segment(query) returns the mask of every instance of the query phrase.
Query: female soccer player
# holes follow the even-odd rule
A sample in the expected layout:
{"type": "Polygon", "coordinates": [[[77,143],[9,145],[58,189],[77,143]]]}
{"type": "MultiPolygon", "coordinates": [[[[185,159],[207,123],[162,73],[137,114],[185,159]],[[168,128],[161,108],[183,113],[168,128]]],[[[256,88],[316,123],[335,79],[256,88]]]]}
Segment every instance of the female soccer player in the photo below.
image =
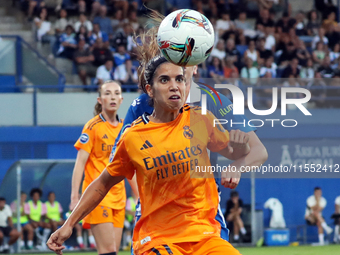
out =
{"type": "Polygon", "coordinates": [[[233,154],[245,154],[249,153],[248,136],[244,133],[239,131],[238,146],[231,154],[228,147],[229,135],[221,126],[213,128],[213,114],[201,115],[200,110],[192,109],[187,105],[183,107],[186,97],[183,69],[166,61],[163,57],[157,57],[149,61],[144,71],[145,81],[141,83],[143,88],[148,94],[154,107],[154,111],[151,116],[146,114],[139,118],[130,129],[126,130],[118,145],[114,159],[94,182],[87,188],[80,201],[65,224],[51,236],[48,242],[49,248],[58,254],[62,254],[62,243],[71,235],[73,226],[96,207],[111,188],[125,178],[131,179],[136,171],[138,187],[142,208],[142,216],[136,225],[133,239],[135,254],[205,254],[240,254],[229,243],[220,237],[220,225],[215,219],[219,202],[215,181],[212,174],[196,170],[199,168],[210,165],[207,149],[218,152],[229,158],[233,158],[233,154]]]}
{"type": "MultiPolygon", "coordinates": [[[[117,136],[122,126],[122,120],[118,117],[117,112],[123,100],[120,84],[114,81],[106,81],[99,89],[99,95],[95,109],[96,116],[85,125],[82,133],[75,146],[78,150],[77,157],[73,173],[70,210],[73,210],[79,200],[79,190],[84,171],[85,171],[85,177],[83,183],[83,191],[99,176],[107,164],[112,147],[117,136]]],[[[84,220],[83,227],[87,228],[91,227],[97,246],[98,254],[115,254],[119,249],[124,222],[126,197],[124,182],[122,181],[110,190],[105,198],[84,220]]]]}

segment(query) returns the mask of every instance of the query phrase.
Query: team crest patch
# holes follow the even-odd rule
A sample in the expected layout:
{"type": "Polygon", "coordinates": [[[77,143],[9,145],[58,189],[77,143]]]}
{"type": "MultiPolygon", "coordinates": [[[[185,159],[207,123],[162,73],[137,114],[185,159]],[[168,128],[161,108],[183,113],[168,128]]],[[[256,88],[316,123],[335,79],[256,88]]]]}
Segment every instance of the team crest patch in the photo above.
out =
{"type": "Polygon", "coordinates": [[[183,127],[184,131],[183,134],[185,138],[190,139],[193,137],[193,131],[188,127],[190,126],[185,126],[183,127]]]}
{"type": "Polygon", "coordinates": [[[89,138],[88,134],[84,133],[83,134],[82,133],[79,139],[79,140],[82,144],[86,144],[89,140],[89,138]]]}
{"type": "Polygon", "coordinates": [[[106,209],[104,209],[103,212],[103,217],[107,218],[108,217],[108,213],[106,209]]]}

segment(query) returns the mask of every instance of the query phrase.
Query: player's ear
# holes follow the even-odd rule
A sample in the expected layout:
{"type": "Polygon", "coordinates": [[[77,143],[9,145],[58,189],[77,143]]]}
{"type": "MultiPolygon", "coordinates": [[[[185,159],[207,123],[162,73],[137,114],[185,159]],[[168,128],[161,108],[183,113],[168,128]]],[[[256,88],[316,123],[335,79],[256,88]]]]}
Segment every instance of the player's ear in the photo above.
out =
{"type": "Polygon", "coordinates": [[[102,104],[102,100],[101,97],[97,97],[97,102],[100,104],[102,104]]]}
{"type": "Polygon", "coordinates": [[[153,94],[152,87],[150,84],[146,84],[145,87],[146,90],[148,95],[149,95],[150,98],[153,98],[153,94]]]}
{"type": "Polygon", "coordinates": [[[196,75],[197,74],[198,66],[196,64],[193,68],[193,74],[196,75]]]}

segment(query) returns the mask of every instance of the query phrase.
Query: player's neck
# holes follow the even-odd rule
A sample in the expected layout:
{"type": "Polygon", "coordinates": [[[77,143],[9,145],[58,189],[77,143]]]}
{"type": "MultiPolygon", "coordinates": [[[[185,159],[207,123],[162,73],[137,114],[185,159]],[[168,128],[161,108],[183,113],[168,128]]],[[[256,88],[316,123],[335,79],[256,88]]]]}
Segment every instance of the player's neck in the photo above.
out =
{"type": "Polygon", "coordinates": [[[101,113],[107,122],[109,122],[111,125],[116,126],[118,125],[117,114],[116,112],[110,112],[102,111],[102,113],[101,113]]]}
{"type": "Polygon", "coordinates": [[[179,113],[179,110],[175,111],[165,111],[164,109],[160,108],[156,107],[150,117],[150,119],[152,122],[159,123],[165,123],[170,122],[176,119],[179,113]]]}

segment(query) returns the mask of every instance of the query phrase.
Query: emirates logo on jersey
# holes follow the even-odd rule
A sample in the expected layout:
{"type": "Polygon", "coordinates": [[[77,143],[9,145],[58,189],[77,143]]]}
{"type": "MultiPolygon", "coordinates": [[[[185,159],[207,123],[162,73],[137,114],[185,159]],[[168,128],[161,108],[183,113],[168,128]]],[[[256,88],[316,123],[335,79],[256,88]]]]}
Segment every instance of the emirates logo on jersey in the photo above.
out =
{"type": "Polygon", "coordinates": [[[185,138],[189,139],[193,138],[193,131],[188,127],[190,126],[185,126],[183,127],[184,131],[183,134],[185,138]]]}

